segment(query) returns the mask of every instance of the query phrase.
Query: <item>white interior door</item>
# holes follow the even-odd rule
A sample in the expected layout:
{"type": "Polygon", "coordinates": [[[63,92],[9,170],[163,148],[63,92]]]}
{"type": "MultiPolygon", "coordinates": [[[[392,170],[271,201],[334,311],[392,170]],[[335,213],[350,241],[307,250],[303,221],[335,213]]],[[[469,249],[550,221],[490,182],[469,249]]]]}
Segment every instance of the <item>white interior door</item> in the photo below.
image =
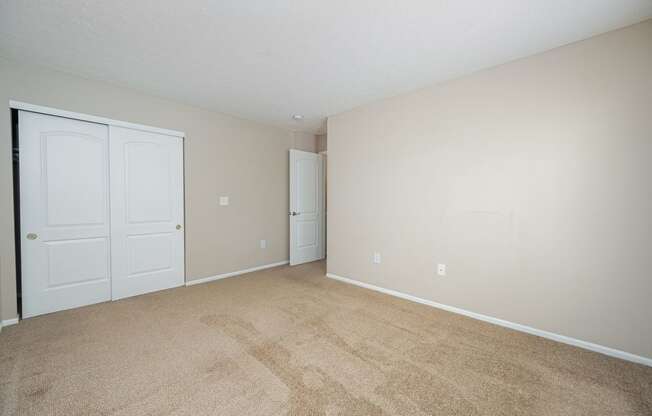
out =
{"type": "Polygon", "coordinates": [[[110,275],[108,145],[108,126],[42,114],[19,111],[20,155],[20,188],[22,303],[23,318],[109,300],[111,296],[110,275]]]}
{"type": "Polygon", "coordinates": [[[290,154],[290,254],[290,264],[294,265],[308,262],[323,259],[325,254],[325,246],[324,231],[325,227],[324,214],[325,207],[324,192],[324,172],[322,155],[291,149],[290,154]]]}
{"type": "Polygon", "coordinates": [[[181,138],[119,127],[110,126],[111,194],[112,299],[117,299],[184,285],[184,245],[183,226],[184,222],[183,193],[183,146],[181,138]]]}

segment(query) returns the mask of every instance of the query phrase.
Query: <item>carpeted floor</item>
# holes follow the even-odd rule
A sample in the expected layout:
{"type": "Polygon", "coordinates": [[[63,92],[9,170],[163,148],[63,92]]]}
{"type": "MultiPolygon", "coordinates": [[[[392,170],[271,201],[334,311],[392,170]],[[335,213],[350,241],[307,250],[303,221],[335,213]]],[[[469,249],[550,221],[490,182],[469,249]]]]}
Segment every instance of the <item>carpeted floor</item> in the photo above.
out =
{"type": "Polygon", "coordinates": [[[283,267],[211,283],[157,293],[29,319],[0,332],[0,415],[15,415],[451,415],[652,415],[652,369],[510,330],[327,279],[323,262],[294,267],[283,267]]]}

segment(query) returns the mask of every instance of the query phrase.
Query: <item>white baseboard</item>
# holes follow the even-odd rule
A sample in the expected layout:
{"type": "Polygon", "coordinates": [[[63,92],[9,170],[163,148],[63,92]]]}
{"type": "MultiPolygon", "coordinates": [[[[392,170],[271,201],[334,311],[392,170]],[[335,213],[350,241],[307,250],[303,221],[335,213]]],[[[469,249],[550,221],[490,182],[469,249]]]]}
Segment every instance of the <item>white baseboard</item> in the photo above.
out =
{"type": "Polygon", "coordinates": [[[16,318],[10,319],[5,320],[1,321],[0,328],[3,327],[5,327],[13,325],[18,324],[19,320],[17,317],[16,318]]]}
{"type": "Polygon", "coordinates": [[[408,300],[472,318],[519,331],[549,339],[610,356],[652,367],[652,358],[645,357],[593,343],[546,331],[481,314],[424,299],[418,297],[393,290],[384,288],[337,275],[327,272],[326,277],[333,279],[408,300]]]}
{"type": "Polygon", "coordinates": [[[186,286],[190,286],[209,282],[231,277],[262,270],[266,269],[280,266],[288,264],[290,260],[287,260],[279,262],[258,266],[247,269],[231,272],[199,279],[194,280],[190,280],[185,283],[186,286]]]}

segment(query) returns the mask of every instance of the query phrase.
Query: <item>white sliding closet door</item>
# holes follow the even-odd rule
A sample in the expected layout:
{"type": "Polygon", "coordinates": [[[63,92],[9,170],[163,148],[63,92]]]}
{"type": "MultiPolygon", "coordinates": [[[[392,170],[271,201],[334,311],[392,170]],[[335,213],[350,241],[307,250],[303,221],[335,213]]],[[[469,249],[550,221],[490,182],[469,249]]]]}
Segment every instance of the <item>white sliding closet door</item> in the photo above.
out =
{"type": "Polygon", "coordinates": [[[108,126],[59,117],[19,111],[20,158],[20,190],[22,293],[23,318],[109,300],[111,299],[109,225],[108,126]]]}
{"type": "Polygon", "coordinates": [[[116,299],[184,285],[184,267],[183,150],[181,138],[126,128],[110,126],[111,194],[112,299],[116,299]]]}

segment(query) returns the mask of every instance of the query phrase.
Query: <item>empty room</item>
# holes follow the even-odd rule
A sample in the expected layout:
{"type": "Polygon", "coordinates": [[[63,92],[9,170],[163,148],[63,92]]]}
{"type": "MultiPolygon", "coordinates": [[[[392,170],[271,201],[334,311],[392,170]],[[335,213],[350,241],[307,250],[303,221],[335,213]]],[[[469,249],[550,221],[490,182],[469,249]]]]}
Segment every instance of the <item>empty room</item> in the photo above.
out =
{"type": "Polygon", "coordinates": [[[441,415],[462,416],[652,415],[652,0],[340,1],[0,0],[0,416],[148,415],[289,416],[441,415]]]}

